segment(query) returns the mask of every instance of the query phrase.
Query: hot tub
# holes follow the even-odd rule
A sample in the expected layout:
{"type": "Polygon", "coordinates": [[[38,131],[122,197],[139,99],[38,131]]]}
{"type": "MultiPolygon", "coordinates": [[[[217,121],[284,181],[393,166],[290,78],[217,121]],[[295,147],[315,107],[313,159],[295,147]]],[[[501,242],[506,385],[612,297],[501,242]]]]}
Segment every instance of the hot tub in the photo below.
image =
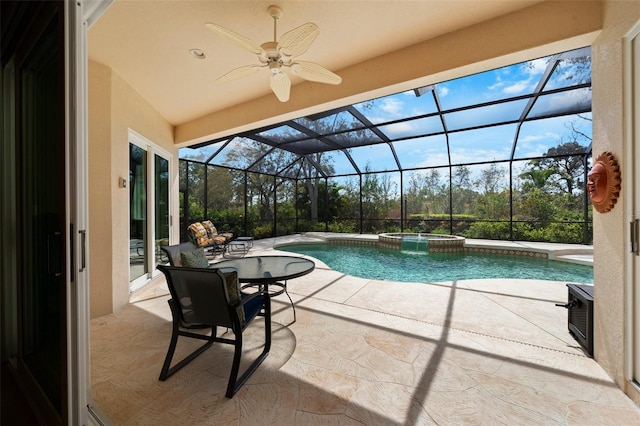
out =
{"type": "Polygon", "coordinates": [[[464,248],[465,238],[457,236],[422,233],[386,233],[378,235],[378,241],[380,246],[400,250],[405,250],[422,251],[434,253],[450,253],[463,252],[464,248]]]}

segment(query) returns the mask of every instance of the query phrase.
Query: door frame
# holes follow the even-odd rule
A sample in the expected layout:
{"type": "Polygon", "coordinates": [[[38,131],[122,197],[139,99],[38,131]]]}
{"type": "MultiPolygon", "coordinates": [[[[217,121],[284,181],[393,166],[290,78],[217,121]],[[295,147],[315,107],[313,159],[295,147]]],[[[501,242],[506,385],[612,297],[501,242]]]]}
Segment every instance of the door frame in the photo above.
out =
{"type": "Polygon", "coordinates": [[[65,32],[66,74],[68,89],[66,101],[69,168],[67,178],[69,183],[68,198],[69,224],[75,224],[70,230],[69,258],[73,267],[69,272],[68,311],[67,310],[68,358],[69,424],[83,424],[96,425],[105,424],[106,419],[94,405],[91,396],[89,331],[90,327],[90,298],[88,233],[89,229],[88,162],[88,30],[108,8],[114,0],[81,0],[74,2],[65,2],[65,32]]]}
{"type": "Polygon", "coordinates": [[[82,3],[65,2],[65,48],[66,54],[65,75],[68,89],[65,102],[66,106],[67,157],[69,162],[66,179],[68,183],[67,197],[68,225],[70,236],[67,255],[68,280],[67,303],[67,354],[69,420],[70,424],[86,424],[88,420],[88,400],[90,396],[89,353],[89,301],[89,280],[87,259],[86,234],[88,227],[88,200],[85,175],[87,177],[87,150],[88,146],[87,129],[86,73],[88,69],[86,55],[86,28],[83,24],[83,16],[82,3]]]}
{"type": "MultiPolygon", "coordinates": [[[[633,27],[623,38],[623,87],[628,89],[629,96],[625,96],[623,100],[624,109],[624,129],[623,170],[627,170],[622,177],[622,192],[628,206],[624,210],[625,232],[627,236],[631,236],[631,222],[640,218],[640,188],[635,184],[640,176],[640,125],[636,124],[640,118],[640,84],[636,84],[640,79],[636,74],[640,71],[640,54],[636,55],[633,44],[640,45],[640,20],[633,27]]],[[[625,298],[625,359],[624,367],[626,379],[636,392],[640,392],[640,258],[629,250],[630,241],[626,241],[624,246],[625,260],[625,294],[629,296],[625,298]]]]}

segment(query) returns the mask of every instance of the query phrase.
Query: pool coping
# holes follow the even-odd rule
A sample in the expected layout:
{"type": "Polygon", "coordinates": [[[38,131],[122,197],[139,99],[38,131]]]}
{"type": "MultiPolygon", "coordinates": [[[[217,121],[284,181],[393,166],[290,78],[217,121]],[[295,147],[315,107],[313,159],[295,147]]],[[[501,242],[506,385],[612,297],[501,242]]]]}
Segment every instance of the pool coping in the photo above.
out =
{"type": "MultiPolygon", "coordinates": [[[[517,241],[470,239],[465,239],[464,251],[468,252],[501,255],[543,258],[564,262],[589,266],[593,266],[593,246],[586,245],[517,241]]],[[[305,243],[314,243],[313,238],[318,243],[325,242],[339,244],[348,244],[370,246],[379,246],[378,234],[368,234],[317,232],[307,232],[300,235],[313,240],[306,240],[305,243]]],[[[275,246],[283,246],[302,242],[298,241],[279,243],[275,246]]]]}

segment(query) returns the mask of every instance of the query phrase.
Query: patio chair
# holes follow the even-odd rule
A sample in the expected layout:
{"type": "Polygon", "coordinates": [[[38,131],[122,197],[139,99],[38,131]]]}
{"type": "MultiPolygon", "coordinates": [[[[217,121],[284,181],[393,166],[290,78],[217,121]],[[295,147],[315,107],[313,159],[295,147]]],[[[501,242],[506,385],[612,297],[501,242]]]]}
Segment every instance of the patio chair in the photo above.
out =
{"type": "Polygon", "coordinates": [[[174,267],[161,265],[157,268],[165,274],[171,296],[169,303],[172,315],[172,334],[170,343],[160,375],[159,380],[163,381],[185,366],[216,342],[234,345],[234,356],[225,396],[231,399],[268,355],[271,344],[271,308],[269,296],[262,291],[245,296],[240,293],[237,273],[233,272],[224,274],[218,269],[174,267]],[[238,378],[242,351],[243,333],[261,311],[263,311],[265,326],[265,343],[263,351],[246,369],[238,378]],[[207,341],[173,366],[171,365],[179,336],[207,341]],[[236,339],[217,337],[217,326],[230,328],[236,339]],[[195,333],[188,330],[210,329],[210,335],[195,333]]]}
{"type": "Polygon", "coordinates": [[[227,242],[233,239],[233,233],[229,231],[218,232],[218,231],[214,224],[210,220],[206,220],[201,222],[208,234],[209,238],[220,237],[224,237],[227,242]]]}
{"type": "Polygon", "coordinates": [[[195,222],[191,224],[187,229],[189,240],[198,247],[201,247],[207,249],[212,249],[214,255],[223,252],[228,241],[227,237],[216,234],[210,234],[201,222],[195,222]]]}
{"type": "Polygon", "coordinates": [[[189,241],[177,244],[168,246],[162,246],[161,249],[167,255],[169,262],[170,266],[180,267],[182,266],[181,257],[181,252],[188,252],[197,249],[196,245],[189,241]]]}

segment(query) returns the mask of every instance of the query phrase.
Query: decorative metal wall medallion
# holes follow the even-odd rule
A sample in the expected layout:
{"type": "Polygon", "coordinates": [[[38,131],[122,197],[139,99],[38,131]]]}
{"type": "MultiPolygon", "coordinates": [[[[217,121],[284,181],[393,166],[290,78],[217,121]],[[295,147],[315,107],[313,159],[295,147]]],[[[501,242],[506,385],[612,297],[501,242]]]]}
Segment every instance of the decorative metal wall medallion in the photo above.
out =
{"type": "Polygon", "coordinates": [[[619,196],[621,187],[621,177],[619,165],[614,155],[610,152],[604,152],[596,158],[594,165],[588,175],[587,190],[593,206],[599,213],[605,213],[613,209],[619,196]]]}

